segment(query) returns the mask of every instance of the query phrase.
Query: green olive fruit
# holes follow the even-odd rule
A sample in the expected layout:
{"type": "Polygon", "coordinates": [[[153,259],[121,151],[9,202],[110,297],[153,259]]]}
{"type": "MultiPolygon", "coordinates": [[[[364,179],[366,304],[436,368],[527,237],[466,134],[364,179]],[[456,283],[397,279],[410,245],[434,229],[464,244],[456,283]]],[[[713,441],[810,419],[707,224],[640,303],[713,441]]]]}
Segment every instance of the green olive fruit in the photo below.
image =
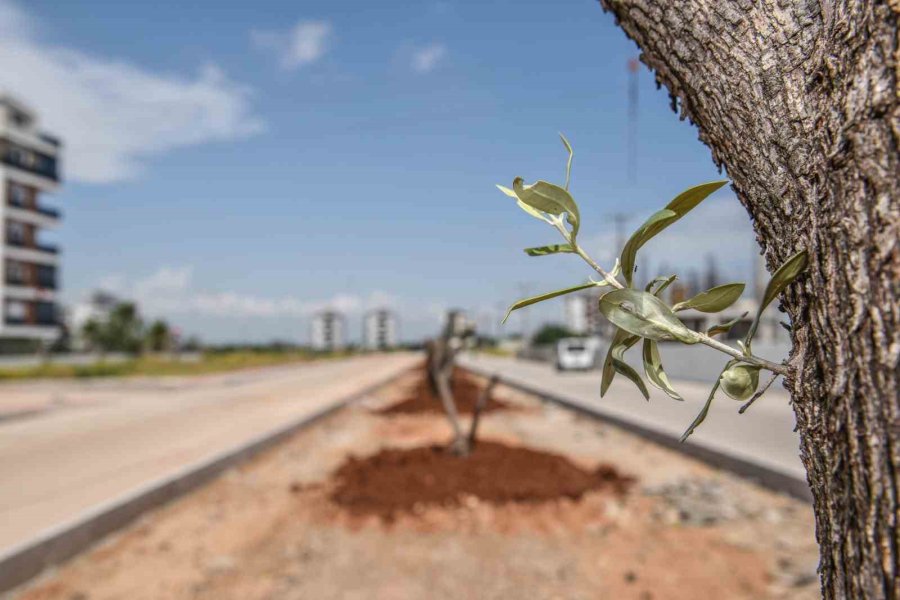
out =
{"type": "Polygon", "coordinates": [[[739,364],[731,367],[724,371],[720,378],[720,382],[721,386],[727,395],[736,400],[743,401],[749,399],[757,389],[759,381],[759,372],[760,368],[751,365],[739,364]]]}

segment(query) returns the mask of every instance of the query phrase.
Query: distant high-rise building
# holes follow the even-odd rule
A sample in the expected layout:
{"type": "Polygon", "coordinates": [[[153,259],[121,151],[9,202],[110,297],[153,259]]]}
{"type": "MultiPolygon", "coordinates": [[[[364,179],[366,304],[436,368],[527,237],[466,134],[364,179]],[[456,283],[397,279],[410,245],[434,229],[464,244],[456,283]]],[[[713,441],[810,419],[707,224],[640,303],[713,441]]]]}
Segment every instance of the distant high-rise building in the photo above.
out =
{"type": "Polygon", "coordinates": [[[395,347],[397,343],[398,329],[397,319],[393,312],[383,309],[379,309],[368,312],[364,317],[363,322],[363,339],[364,347],[369,350],[383,350],[395,347]]]}
{"type": "Polygon", "coordinates": [[[566,296],[564,302],[564,321],[567,329],[578,335],[605,336],[611,335],[612,329],[608,322],[599,311],[599,297],[604,292],[590,290],[566,296]]]}
{"type": "Polygon", "coordinates": [[[57,303],[59,255],[58,248],[40,241],[40,231],[59,225],[61,216],[58,210],[45,206],[41,200],[44,194],[58,191],[60,178],[59,169],[60,141],[37,129],[37,117],[31,109],[8,96],[0,95],[0,219],[3,225],[3,243],[0,247],[3,274],[0,278],[0,295],[2,299],[0,325],[0,339],[53,340],[60,335],[60,321],[57,303]]]}
{"type": "Polygon", "coordinates": [[[331,310],[326,310],[316,314],[313,318],[311,328],[311,345],[315,350],[326,351],[336,351],[344,348],[345,324],[344,317],[339,312],[331,310]]]}
{"type": "Polygon", "coordinates": [[[580,335],[588,333],[589,329],[588,306],[591,298],[586,294],[574,294],[565,298],[564,302],[565,322],[566,328],[572,332],[580,335]]]}

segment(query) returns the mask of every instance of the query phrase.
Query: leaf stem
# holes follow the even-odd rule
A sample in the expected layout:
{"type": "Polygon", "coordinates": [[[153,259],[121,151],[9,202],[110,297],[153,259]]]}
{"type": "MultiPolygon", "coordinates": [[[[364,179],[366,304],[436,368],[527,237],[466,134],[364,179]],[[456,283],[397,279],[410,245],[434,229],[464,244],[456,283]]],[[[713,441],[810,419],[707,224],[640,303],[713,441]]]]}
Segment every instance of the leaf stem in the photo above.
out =
{"type": "Polygon", "coordinates": [[[554,219],[553,224],[563,237],[571,246],[575,253],[579,255],[583,260],[614,287],[620,289],[625,288],[617,279],[605,270],[584,251],[573,239],[563,224],[561,219],[554,219]]]}
{"type": "MultiPolygon", "coordinates": [[[[695,332],[700,343],[731,356],[736,360],[766,369],[778,375],[788,375],[788,365],[773,362],[751,355],[746,355],[738,349],[718,341],[702,332],[695,332]]],[[[553,225],[571,246],[575,253],[579,255],[582,259],[614,287],[621,289],[625,288],[616,278],[612,276],[590,257],[572,237],[568,230],[564,226],[561,218],[553,218],[553,225]]]]}

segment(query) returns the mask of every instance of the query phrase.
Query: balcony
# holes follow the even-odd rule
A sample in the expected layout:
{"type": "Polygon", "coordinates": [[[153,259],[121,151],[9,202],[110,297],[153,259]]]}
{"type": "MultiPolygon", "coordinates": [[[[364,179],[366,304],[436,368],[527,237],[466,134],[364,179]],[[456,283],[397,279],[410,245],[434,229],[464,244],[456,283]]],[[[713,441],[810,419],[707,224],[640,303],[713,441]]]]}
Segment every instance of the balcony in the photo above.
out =
{"type": "Polygon", "coordinates": [[[59,250],[58,246],[39,242],[30,243],[24,240],[7,238],[7,245],[18,248],[30,249],[53,254],[57,254],[59,250]]]}
{"type": "Polygon", "coordinates": [[[62,214],[59,209],[51,208],[38,205],[40,206],[35,206],[33,210],[41,214],[52,218],[57,219],[61,218],[62,214]]]}
{"type": "Polygon", "coordinates": [[[6,325],[20,325],[55,326],[60,324],[55,315],[41,315],[36,317],[32,320],[28,320],[25,318],[21,318],[14,316],[7,315],[4,320],[6,325]]]}
{"type": "Polygon", "coordinates": [[[57,226],[61,217],[61,211],[59,210],[34,204],[25,204],[13,202],[8,202],[9,217],[21,222],[43,227],[53,227],[57,226]]]}
{"type": "Polygon", "coordinates": [[[35,302],[7,301],[6,305],[6,309],[4,313],[4,323],[8,325],[41,326],[55,326],[61,324],[58,315],[57,306],[52,302],[39,301],[35,302]]]}
{"type": "Polygon", "coordinates": [[[60,139],[54,136],[44,133],[39,133],[38,137],[43,141],[54,146],[59,147],[61,143],[60,139]]]}
{"type": "MultiPolygon", "coordinates": [[[[12,239],[8,237],[6,243],[9,247],[32,251],[44,254],[55,255],[59,254],[59,247],[55,245],[38,242],[30,243],[26,241],[18,239],[12,239]]],[[[24,259],[20,258],[20,260],[27,260],[29,259],[24,259]]]]}
{"type": "Polygon", "coordinates": [[[59,181],[56,158],[40,152],[34,151],[8,141],[0,141],[0,162],[51,180],[55,182],[59,181]]]}
{"type": "Polygon", "coordinates": [[[57,282],[55,277],[51,276],[44,277],[38,276],[35,280],[31,280],[8,276],[4,279],[7,286],[15,286],[32,288],[36,288],[40,290],[49,290],[53,291],[57,290],[57,282]]]}
{"type": "Polygon", "coordinates": [[[57,283],[55,278],[38,278],[36,283],[36,287],[47,290],[57,290],[57,283]]]}

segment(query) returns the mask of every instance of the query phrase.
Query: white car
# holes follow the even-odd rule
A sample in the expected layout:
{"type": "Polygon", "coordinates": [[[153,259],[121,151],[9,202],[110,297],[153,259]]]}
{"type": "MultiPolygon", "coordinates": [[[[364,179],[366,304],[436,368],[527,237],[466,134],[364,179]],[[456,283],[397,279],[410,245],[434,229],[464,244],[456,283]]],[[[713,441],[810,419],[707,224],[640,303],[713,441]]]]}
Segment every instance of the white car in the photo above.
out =
{"type": "Polygon", "coordinates": [[[557,341],[557,350],[556,367],[558,371],[573,370],[591,370],[595,365],[595,360],[598,349],[598,344],[596,340],[589,338],[565,338],[557,341]]]}

